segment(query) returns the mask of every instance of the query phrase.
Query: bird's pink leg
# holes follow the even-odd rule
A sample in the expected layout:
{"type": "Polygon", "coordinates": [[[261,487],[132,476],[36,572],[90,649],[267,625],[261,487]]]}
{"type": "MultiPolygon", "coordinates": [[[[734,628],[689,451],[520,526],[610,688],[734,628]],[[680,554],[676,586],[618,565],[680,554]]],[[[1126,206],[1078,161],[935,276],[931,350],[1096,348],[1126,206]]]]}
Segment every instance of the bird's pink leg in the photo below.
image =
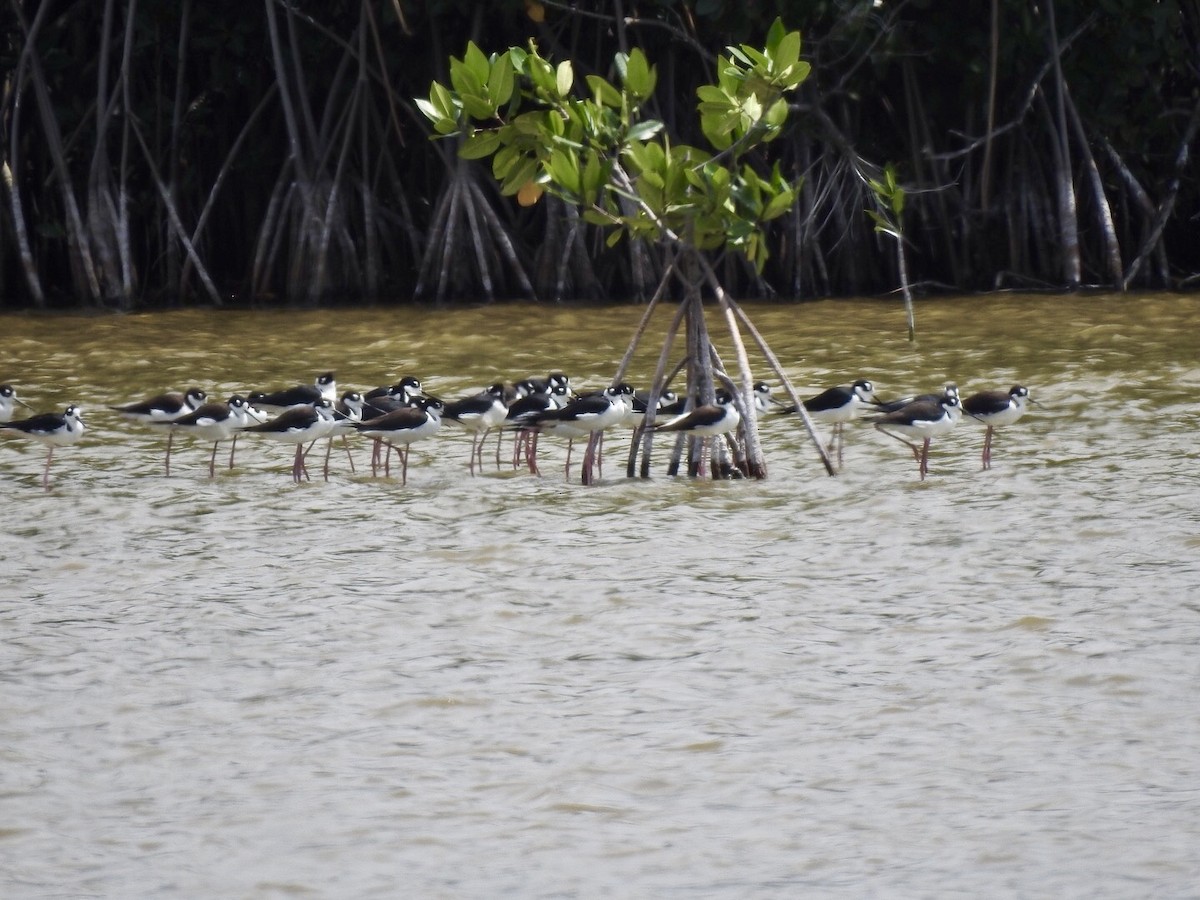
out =
{"type": "Polygon", "coordinates": [[[600,432],[594,432],[588,437],[581,466],[581,484],[590,484],[594,483],[597,446],[600,432]]]}
{"type": "Polygon", "coordinates": [[[526,459],[529,471],[535,475],[540,475],[540,470],[537,463],[537,446],[540,432],[534,431],[525,435],[525,447],[526,459]]]}
{"type": "Polygon", "coordinates": [[[381,462],[382,438],[372,438],[373,442],[371,462],[372,470],[372,477],[378,477],[378,469],[381,462]]]}

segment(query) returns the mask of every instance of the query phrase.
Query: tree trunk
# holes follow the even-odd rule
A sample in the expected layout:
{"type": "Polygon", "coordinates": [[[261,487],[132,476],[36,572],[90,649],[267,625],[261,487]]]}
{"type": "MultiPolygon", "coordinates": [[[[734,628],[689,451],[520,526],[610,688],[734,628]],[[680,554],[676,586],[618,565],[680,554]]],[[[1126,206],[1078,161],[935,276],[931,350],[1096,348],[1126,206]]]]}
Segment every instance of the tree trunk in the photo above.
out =
{"type": "Polygon", "coordinates": [[[1052,60],[1055,80],[1055,100],[1049,133],[1055,161],[1055,193],[1058,205],[1062,275],[1068,287],[1077,288],[1082,280],[1082,272],[1076,202],[1073,183],[1066,113],[1066,85],[1061,66],[1061,53],[1056,29],[1054,0],[1047,0],[1045,7],[1047,18],[1047,40],[1052,60]]]}

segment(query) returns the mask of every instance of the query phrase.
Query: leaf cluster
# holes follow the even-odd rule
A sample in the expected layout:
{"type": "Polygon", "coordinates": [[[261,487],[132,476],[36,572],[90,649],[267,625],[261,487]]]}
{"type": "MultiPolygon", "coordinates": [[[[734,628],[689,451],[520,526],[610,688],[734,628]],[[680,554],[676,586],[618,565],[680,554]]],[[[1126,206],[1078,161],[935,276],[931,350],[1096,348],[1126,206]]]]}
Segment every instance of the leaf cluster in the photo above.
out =
{"type": "Polygon", "coordinates": [[[894,166],[889,163],[884,169],[880,178],[867,178],[867,184],[873,193],[877,206],[876,210],[865,210],[875,224],[875,230],[899,240],[903,240],[902,227],[902,217],[905,204],[905,191],[898,183],[894,166]]]}
{"type": "Polygon", "coordinates": [[[799,184],[786,178],[777,164],[763,173],[750,160],[749,153],[780,135],[788,114],[787,95],[808,77],[810,66],[800,59],[801,35],[774,21],[763,47],[731,46],[718,67],[718,82],[697,89],[700,129],[712,146],[704,148],[673,142],[662,121],[648,116],[645,109],[656,88],[657,71],[640,49],[615,55],[615,81],[591,73],[578,83],[570,60],[554,63],[540,54],[535,42],[489,56],[471,42],[462,57],[450,59],[450,86],[434,81],[428,97],[415,100],[438,136],[459,138],[462,158],[489,159],[502,192],[530,205],[546,191],[582,208],[586,221],[610,229],[610,245],[625,236],[682,242],[702,250],[730,248],[741,252],[761,271],[768,257],[763,226],[792,207],[799,184]]]}

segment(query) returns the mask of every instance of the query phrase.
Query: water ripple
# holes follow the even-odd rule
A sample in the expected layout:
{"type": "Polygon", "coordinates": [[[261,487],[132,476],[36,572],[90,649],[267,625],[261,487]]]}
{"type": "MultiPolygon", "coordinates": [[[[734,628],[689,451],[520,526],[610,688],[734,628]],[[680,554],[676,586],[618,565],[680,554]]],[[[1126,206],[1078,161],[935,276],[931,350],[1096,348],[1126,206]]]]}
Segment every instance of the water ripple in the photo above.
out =
{"type": "Polygon", "coordinates": [[[761,483],[622,478],[623,441],[613,441],[600,485],[562,482],[563,445],[545,441],[544,478],[493,470],[467,477],[461,435],[414,451],[408,486],[363,476],[335,454],[332,481],[291,486],[287,448],[239,444],[238,467],[207,479],[207,447],[180,442],[169,479],[162,474],[163,441],[107,414],[103,406],[172,384],[201,383],[217,394],[339,366],[339,379],[368,386],[412,370],[445,395],[547,367],[546,346],[562,349],[555,363],[598,384],[623,350],[628,328],[586,311],[496,307],[477,313],[413,310],[399,338],[391,310],[290,314],[185,312],[87,321],[6,320],[11,367],[41,406],[91,396],[93,437],[56,454],[53,490],[40,490],[41,450],[0,440],[5,565],[0,585],[0,792],[5,808],[0,879],[12,896],[395,896],[397,883],[422,896],[945,896],[1189,896],[1200,878],[1195,838],[1200,731],[1190,711],[1199,676],[1200,485],[1195,476],[1195,298],[1002,298],[921,305],[919,347],[878,329],[895,307],[866,301],[751,311],[804,391],[865,374],[891,396],[956,378],[965,390],[1026,382],[1047,406],[996,436],[995,469],[979,472],[982,429],[968,421],[934,447],[929,481],[919,483],[909,451],[863,426],[850,430],[844,475],[824,478],[802,432],[784,418],[763,422],[772,479],[761,483]],[[263,338],[254,358],[229,360],[224,336],[243,331],[263,338]]]}

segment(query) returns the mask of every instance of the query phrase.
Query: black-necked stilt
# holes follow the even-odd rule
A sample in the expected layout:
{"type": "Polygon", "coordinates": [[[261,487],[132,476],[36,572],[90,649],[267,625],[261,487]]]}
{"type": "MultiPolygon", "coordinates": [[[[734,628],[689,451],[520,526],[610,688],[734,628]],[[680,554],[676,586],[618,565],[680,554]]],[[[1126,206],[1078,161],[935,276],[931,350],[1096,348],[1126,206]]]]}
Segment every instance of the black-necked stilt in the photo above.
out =
{"type": "Polygon", "coordinates": [[[681,415],[687,411],[687,396],[680,397],[673,391],[667,390],[662,393],[656,413],[671,418],[681,415]]]}
{"type": "Polygon", "coordinates": [[[495,383],[485,391],[446,404],[442,416],[443,420],[452,421],[471,434],[471,445],[469,470],[473,476],[477,459],[482,469],[482,454],[483,444],[487,434],[504,423],[508,410],[504,402],[505,390],[503,383],[495,383]]]}
{"type": "MultiPolygon", "coordinates": [[[[405,376],[395,384],[384,388],[377,388],[367,392],[361,421],[371,421],[396,411],[413,408],[418,398],[424,395],[423,387],[420,381],[413,376],[405,376]]],[[[381,462],[381,453],[383,449],[383,442],[377,438],[372,438],[371,464],[373,473],[377,470],[381,462]]],[[[390,449],[389,458],[383,461],[390,468],[390,449]]]]}
{"type": "Polygon", "coordinates": [[[184,392],[173,391],[157,395],[147,399],[110,407],[114,411],[125,417],[137,422],[150,425],[164,425],[199,408],[207,399],[206,393],[198,388],[192,388],[184,392]]]}
{"type": "MultiPolygon", "coordinates": [[[[436,398],[427,396],[414,399],[412,407],[401,408],[385,415],[354,424],[357,431],[381,442],[389,448],[385,452],[385,475],[390,475],[390,451],[395,449],[402,462],[402,484],[406,484],[409,449],[412,443],[436,434],[441,426],[441,414],[444,408],[443,402],[436,398]]],[[[372,464],[373,475],[377,474],[377,461],[373,455],[372,464]]]]}
{"type": "Polygon", "coordinates": [[[23,420],[11,421],[0,425],[0,429],[13,431],[40,442],[48,447],[48,451],[42,481],[44,488],[49,489],[49,472],[55,447],[66,446],[76,443],[83,434],[85,428],[79,407],[71,404],[61,413],[42,413],[23,420]]]}
{"type": "Polygon", "coordinates": [[[716,391],[715,404],[704,404],[654,427],[655,432],[669,432],[693,435],[701,438],[699,463],[696,467],[696,474],[703,476],[704,472],[709,438],[727,434],[734,431],[740,423],[741,418],[732,396],[724,391],[716,391]]]}
{"type": "Polygon", "coordinates": [[[15,388],[10,384],[0,384],[0,423],[6,423],[10,421],[15,413],[15,407],[17,403],[28,408],[27,404],[17,396],[15,388]]]}
{"type": "Polygon", "coordinates": [[[411,407],[419,396],[423,396],[423,388],[419,380],[411,376],[407,376],[390,387],[373,389],[364,394],[365,401],[362,418],[365,421],[393,412],[399,409],[411,407]]]}
{"type": "MultiPolygon", "coordinates": [[[[655,411],[656,415],[660,413],[671,416],[677,415],[683,412],[683,404],[674,392],[669,390],[663,392],[659,395],[655,411]]],[[[639,417],[638,425],[648,410],[650,391],[636,391],[633,396],[633,410],[639,417]]]]}
{"type": "MultiPolygon", "coordinates": [[[[509,405],[503,427],[515,429],[512,464],[514,469],[519,465],[520,453],[524,443],[527,460],[531,461],[531,467],[536,473],[536,462],[531,460],[528,447],[536,433],[532,426],[538,415],[552,409],[560,408],[568,402],[570,389],[567,385],[560,383],[551,387],[548,391],[520,396],[509,405]]],[[[499,465],[499,441],[497,447],[497,465],[499,465]]]]}
{"type": "Polygon", "coordinates": [[[191,434],[213,443],[209,469],[210,478],[215,476],[215,460],[219,442],[232,439],[234,445],[231,449],[229,466],[232,470],[237,436],[241,429],[259,423],[257,415],[253,414],[245,398],[235,394],[225,402],[205,403],[192,412],[184,415],[172,422],[172,428],[184,434],[191,434]]]}
{"type": "MultiPolygon", "coordinates": [[[[565,435],[572,444],[576,437],[588,437],[581,469],[583,484],[591,483],[604,430],[620,424],[628,413],[634,391],[630,385],[622,383],[610,386],[599,392],[582,396],[568,402],[558,409],[550,409],[532,416],[530,424],[536,432],[549,431],[565,435]]],[[[536,434],[532,443],[530,466],[536,472],[536,434]]],[[[566,470],[569,477],[570,445],[566,470]]]]}
{"type": "Polygon", "coordinates": [[[337,400],[337,388],[335,374],[330,371],[317,376],[313,384],[303,384],[273,392],[254,392],[249,395],[249,403],[269,412],[279,413],[289,408],[306,405],[312,405],[323,398],[331,404],[337,400]]]}
{"type": "MultiPolygon", "coordinates": [[[[864,404],[875,404],[875,390],[871,381],[861,379],[848,386],[838,386],[829,388],[814,396],[803,401],[805,409],[814,420],[827,424],[843,423],[852,420],[864,404]]],[[[794,407],[790,407],[788,411],[795,412],[794,407]]]]}
{"type": "Polygon", "coordinates": [[[996,390],[983,391],[968,397],[962,404],[966,413],[986,425],[985,440],[982,455],[982,468],[986,470],[991,468],[991,450],[994,428],[1014,424],[1025,414],[1027,403],[1034,403],[1026,387],[1017,384],[1007,392],[996,390]]]}
{"type": "Polygon", "coordinates": [[[298,405],[286,409],[275,418],[267,422],[246,427],[243,432],[259,434],[271,440],[297,445],[292,472],[293,481],[297,483],[309,477],[304,460],[304,445],[329,434],[334,424],[332,405],[328,399],[321,398],[309,405],[298,405]]]}
{"type": "Polygon", "coordinates": [[[891,401],[874,401],[876,411],[880,413],[888,413],[896,411],[915,402],[927,402],[938,403],[945,397],[951,397],[961,400],[956,382],[946,382],[941,393],[928,393],[896,399],[891,401]]]}
{"type": "Polygon", "coordinates": [[[734,430],[740,422],[740,416],[731,395],[723,391],[718,391],[715,404],[702,405],[660,424],[653,426],[657,432],[682,432],[704,437],[710,437],[728,433],[734,430]]]}
{"type": "Polygon", "coordinates": [[[400,399],[407,405],[414,398],[423,394],[423,386],[419,379],[411,375],[404,375],[396,383],[377,387],[369,390],[363,395],[365,400],[372,401],[381,398],[388,397],[400,399]]]}
{"type": "Polygon", "coordinates": [[[573,396],[569,381],[569,376],[560,371],[552,371],[544,378],[531,376],[514,383],[514,387],[518,397],[522,397],[540,394],[553,394],[555,388],[563,388],[567,396],[573,396]]]}
{"type": "MultiPolygon", "coordinates": [[[[366,401],[361,393],[353,391],[348,391],[343,393],[333,408],[333,422],[328,435],[326,451],[323,467],[323,477],[328,480],[330,458],[332,445],[335,438],[340,436],[350,464],[352,474],[357,473],[347,439],[348,434],[355,433],[354,424],[362,421],[366,401]]],[[[310,443],[309,450],[313,447],[310,443]]]]}
{"type": "Polygon", "coordinates": [[[353,432],[352,423],[361,420],[366,403],[365,398],[361,393],[354,391],[348,391],[343,393],[334,406],[334,434],[348,434],[353,432]]]}
{"type": "MultiPolygon", "coordinates": [[[[624,385],[630,390],[622,395],[622,401],[625,408],[624,414],[618,424],[621,426],[636,429],[644,424],[647,411],[648,392],[635,390],[630,385],[624,385]]],[[[660,396],[656,408],[656,413],[662,406],[664,397],[660,396]]]]}
{"type": "Polygon", "coordinates": [[[764,381],[758,381],[753,386],[753,401],[757,412],[767,412],[770,408],[771,404],[780,404],[780,401],[773,397],[772,392],[772,387],[764,381]]]}
{"type": "Polygon", "coordinates": [[[164,466],[166,475],[170,475],[170,464],[174,433],[173,423],[178,419],[193,412],[202,406],[207,398],[206,391],[193,387],[184,392],[172,391],[157,395],[143,400],[109,407],[123,417],[145,425],[167,430],[168,436],[164,466]]]}
{"type": "Polygon", "coordinates": [[[924,480],[928,470],[928,458],[931,439],[950,431],[961,416],[961,405],[957,395],[945,394],[938,401],[926,400],[917,400],[901,408],[870,419],[878,430],[909,446],[919,461],[920,479],[924,480]],[[916,439],[921,441],[920,450],[915,443],[916,439]]]}
{"type": "MultiPolygon", "coordinates": [[[[864,404],[875,404],[875,390],[871,381],[860,379],[848,386],[838,386],[829,388],[802,402],[807,413],[813,421],[833,426],[828,452],[832,454],[836,446],[838,465],[842,466],[844,454],[844,426],[858,415],[864,404]]],[[[795,405],[788,405],[785,410],[792,413],[796,412],[795,405]]]]}
{"type": "Polygon", "coordinates": [[[569,388],[563,385],[557,385],[545,392],[541,392],[520,396],[507,408],[505,427],[519,427],[529,424],[540,413],[553,409],[559,408],[567,403],[569,399],[569,388]]]}

